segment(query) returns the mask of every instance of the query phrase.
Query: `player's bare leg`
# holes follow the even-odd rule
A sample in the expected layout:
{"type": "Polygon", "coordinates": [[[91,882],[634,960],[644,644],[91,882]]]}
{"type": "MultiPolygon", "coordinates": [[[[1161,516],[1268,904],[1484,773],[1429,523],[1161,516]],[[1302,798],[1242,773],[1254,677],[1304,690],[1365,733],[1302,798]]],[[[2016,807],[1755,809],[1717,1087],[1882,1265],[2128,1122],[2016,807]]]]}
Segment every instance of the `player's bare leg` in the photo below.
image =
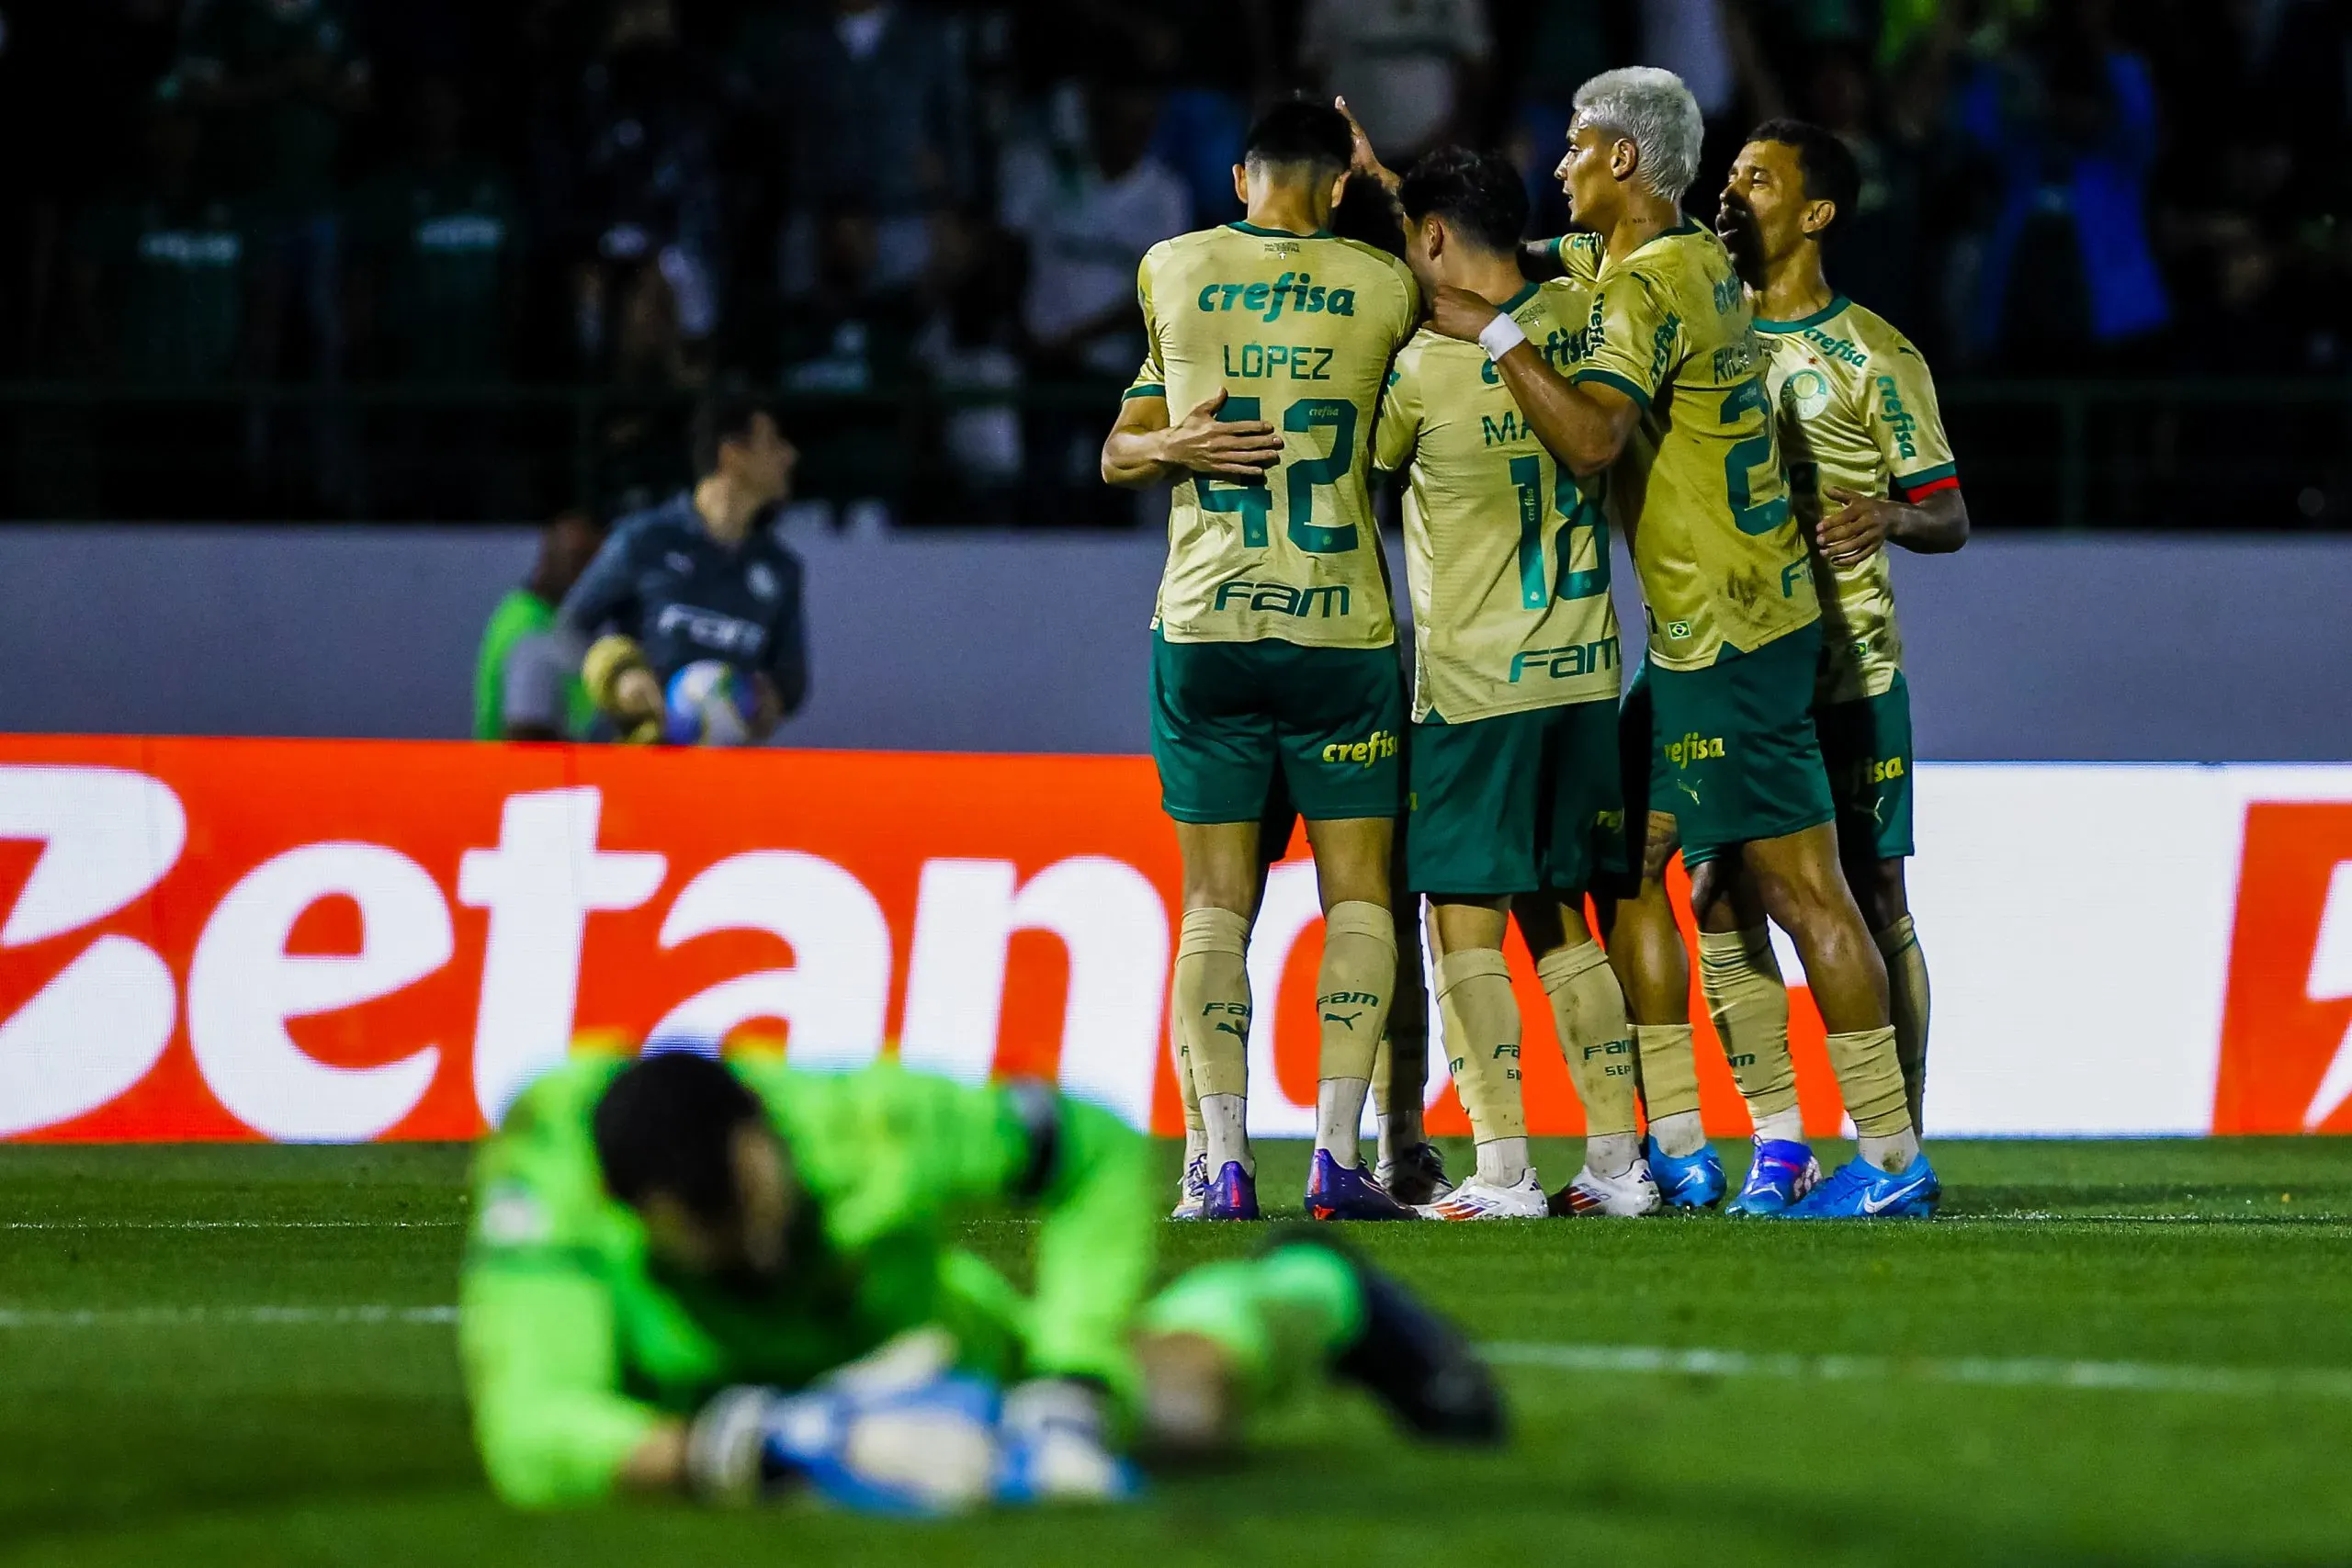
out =
{"type": "Polygon", "coordinates": [[[1872,859],[1866,852],[1845,862],[1845,875],[1886,966],[1890,1013],[1914,1132],[1924,1133],[1923,1112],[1930,1004],[1928,973],[1908,907],[1904,859],[1872,859]]]}
{"type": "MultiPolygon", "coordinates": [[[[1218,1188],[1229,1165],[1242,1179],[1235,1187],[1247,1187],[1255,1167],[1246,1134],[1247,1052],[1252,1007],[1246,962],[1248,937],[1264,872],[1259,857],[1259,823],[1252,821],[1216,824],[1175,823],[1183,876],[1183,916],[1171,983],[1170,1009],[1181,1066],[1192,1083],[1203,1126],[1206,1169],[1213,1190],[1218,1188]]],[[[1212,1201],[1212,1215],[1243,1207],[1255,1218],[1254,1188],[1247,1203],[1212,1201]]]]}
{"type": "MultiPolygon", "coordinates": [[[[1828,1033],[1828,1048],[1846,1105],[1860,1137],[1863,1160],[1883,1171],[1900,1173],[1918,1153],[1889,1018],[1886,970],[1839,865],[1835,828],[1826,822],[1803,832],[1748,843],[1737,852],[1770,919],[1789,933],[1798,951],[1828,1033]]],[[[1722,873],[1712,863],[1702,868],[1693,896],[1703,905],[1716,901],[1722,873]]]]}
{"type": "Polygon", "coordinates": [[[1694,1155],[1703,1145],[1689,1005],[1689,959],[1665,883],[1666,867],[1678,848],[1678,826],[1670,814],[1650,812],[1641,843],[1642,878],[1635,896],[1616,902],[1609,931],[1608,953],[1632,1015],[1641,1093],[1652,1136],[1669,1156],[1694,1155]]]}
{"type": "Polygon", "coordinates": [[[1361,1169],[1360,1126],[1378,1045],[1396,984],[1397,944],[1391,908],[1390,872],[1395,833],[1394,818],[1384,817],[1307,821],[1306,829],[1315,860],[1327,931],[1316,993],[1320,1044],[1314,1183],[1323,1183],[1328,1173],[1349,1196],[1338,1202],[1318,1202],[1317,1186],[1310,1184],[1309,1211],[1320,1217],[1406,1218],[1412,1213],[1390,1201],[1361,1169]]]}
{"type": "Polygon", "coordinates": [[[1374,1065],[1372,1091],[1378,1134],[1377,1180],[1399,1202],[1416,1206],[1434,1201],[1450,1190],[1440,1156],[1427,1139],[1424,1118],[1428,1067],[1429,997],[1423,970],[1419,897],[1396,898],[1393,915],[1399,953],[1395,995],[1374,1065]]]}

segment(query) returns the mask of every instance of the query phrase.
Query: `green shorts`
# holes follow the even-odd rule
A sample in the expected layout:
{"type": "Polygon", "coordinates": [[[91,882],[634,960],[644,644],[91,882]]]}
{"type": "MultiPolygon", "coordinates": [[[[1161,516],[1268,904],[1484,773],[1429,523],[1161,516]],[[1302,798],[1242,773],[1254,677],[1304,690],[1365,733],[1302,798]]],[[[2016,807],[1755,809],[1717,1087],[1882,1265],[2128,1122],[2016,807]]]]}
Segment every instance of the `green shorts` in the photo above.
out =
{"type": "Polygon", "coordinates": [[[1618,766],[1615,705],[1601,700],[1536,709],[1451,725],[1438,718],[1414,723],[1408,752],[1408,809],[1405,824],[1405,885],[1411,892],[1497,896],[1552,889],[1581,895],[1604,875],[1614,878],[1625,870],[1623,801],[1618,766]]]}
{"type": "Polygon", "coordinates": [[[1686,866],[1702,863],[1734,845],[1792,835],[1831,820],[1835,813],[1810,706],[1821,635],[1817,623],[1706,668],[1688,671],[1645,667],[1654,709],[1652,810],[1670,810],[1677,819],[1686,866]]]}
{"type": "Polygon", "coordinates": [[[1155,629],[1152,668],[1152,751],[1160,777],[1165,812],[1180,821],[1205,824],[1266,820],[1278,778],[1291,807],[1308,821],[1395,817],[1401,804],[1402,684],[1394,647],[1359,649],[1303,647],[1277,640],[1189,644],[1169,642],[1155,629]]]}
{"type": "Polygon", "coordinates": [[[1907,683],[1899,671],[1886,694],[1815,707],[1815,718],[1839,834],[1841,853],[1847,860],[1892,860],[1914,854],[1912,777],[1915,766],[1907,683]]]}

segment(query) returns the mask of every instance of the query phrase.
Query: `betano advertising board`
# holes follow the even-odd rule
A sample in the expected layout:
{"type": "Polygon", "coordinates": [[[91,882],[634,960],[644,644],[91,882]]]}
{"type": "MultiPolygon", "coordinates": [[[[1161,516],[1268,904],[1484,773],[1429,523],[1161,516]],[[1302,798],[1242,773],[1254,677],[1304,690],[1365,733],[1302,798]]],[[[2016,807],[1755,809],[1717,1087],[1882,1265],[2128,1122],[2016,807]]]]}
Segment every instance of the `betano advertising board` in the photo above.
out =
{"type": "MultiPolygon", "coordinates": [[[[1038,1072],[1163,1133],[1178,1126],[1163,1016],[1178,895],[1176,853],[1143,759],[793,751],[701,752],[450,744],[14,737],[0,752],[0,1136],[40,1141],[465,1139],[587,1029],[709,1039],[782,1035],[796,1060],[851,1066],[894,1047],[907,1061],[966,1077],[1038,1072]]],[[[1928,1130],[1944,1134],[2352,1132],[2352,767],[1928,765],[1920,770],[1913,905],[1935,984],[1928,1130]]],[[[1295,858],[1274,869],[1253,944],[1252,1124],[1269,1136],[1309,1131],[1315,1093],[1313,976],[1320,940],[1311,866],[1295,858]]],[[[1574,1134],[1582,1122],[1523,951],[1512,953],[1527,1026],[1522,1060],[1532,1130],[1574,1134]]],[[[1835,1133],[1842,1115],[1810,1003],[1794,1005],[1800,1092],[1810,1128],[1835,1133]]],[[[1733,1084],[1697,1008],[1706,1119],[1719,1134],[1747,1131],[1733,1084]]],[[[1435,1130],[1466,1132],[1437,1045],[1430,1079],[1435,1130]]]]}

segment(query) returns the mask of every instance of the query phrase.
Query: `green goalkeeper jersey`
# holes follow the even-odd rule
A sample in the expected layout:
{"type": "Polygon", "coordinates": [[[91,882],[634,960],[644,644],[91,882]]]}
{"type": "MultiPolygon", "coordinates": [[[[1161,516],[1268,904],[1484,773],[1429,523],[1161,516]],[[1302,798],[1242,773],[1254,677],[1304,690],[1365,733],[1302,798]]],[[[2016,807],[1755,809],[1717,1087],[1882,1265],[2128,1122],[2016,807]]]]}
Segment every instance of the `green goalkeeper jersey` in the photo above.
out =
{"type": "Polygon", "coordinates": [[[1396,632],[1368,487],[1374,416],[1393,356],[1414,332],[1419,310],[1416,284],[1405,264],[1367,245],[1325,233],[1297,235],[1239,222],[1161,242],[1139,265],[1138,294],[1151,346],[1126,397],[1164,397],[1172,423],[1221,390],[1228,396],[1218,415],[1227,421],[1263,420],[1283,434],[1283,457],[1263,480],[1246,483],[1187,475],[1173,487],[1169,552],[1154,622],[1169,643],[1240,642],[1272,638],[1314,647],[1372,648],[1392,645],[1396,632]]]}
{"type": "Polygon", "coordinates": [[[664,1414],[684,1415],[729,1383],[800,1387],[911,1328],[936,1324],[954,1333],[967,1365],[1001,1376],[1065,1373],[1129,1387],[1126,1334],[1149,1275],[1154,1228],[1142,1138],[1108,1113],[1033,1086],[968,1086],[883,1065],[846,1074],[797,1071],[763,1058],[730,1061],[785,1144],[802,1194],[783,1283],[760,1300],[659,1271],[637,1215],[605,1191],[591,1134],[594,1109],[625,1057],[584,1053],[531,1085],[480,1151],[460,1297],[462,1360],[479,1442],[493,1486],[510,1501],[543,1506],[605,1496],[626,1460],[664,1414]],[[959,1224],[975,1215],[1029,1204],[1043,1212],[1032,1295],[1024,1299],[980,1258],[950,1244],[959,1224]]]}

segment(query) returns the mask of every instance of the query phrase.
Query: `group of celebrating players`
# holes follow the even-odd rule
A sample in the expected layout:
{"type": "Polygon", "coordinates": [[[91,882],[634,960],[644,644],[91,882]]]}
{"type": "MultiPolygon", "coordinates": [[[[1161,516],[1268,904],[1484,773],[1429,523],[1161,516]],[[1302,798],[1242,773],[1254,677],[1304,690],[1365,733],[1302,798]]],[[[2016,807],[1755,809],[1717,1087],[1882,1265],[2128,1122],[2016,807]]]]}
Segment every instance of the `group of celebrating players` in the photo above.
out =
{"type": "MultiPolygon", "coordinates": [[[[1140,270],[1152,350],[1102,453],[1112,483],[1177,481],[1153,646],[1153,741],[1186,884],[1170,1012],[1189,1134],[1180,1218],[1257,1217],[1244,1115],[1250,1001],[1244,953],[1268,859],[1304,818],[1325,906],[1317,1136],[1306,1207],[1316,1219],[1635,1214],[1719,1201],[1727,1183],[1699,1127],[1686,956],[1662,874],[1678,847],[1691,870],[1703,994],[1756,1125],[1756,1150],[1736,1213],[1851,1218],[1932,1213],[1939,1189],[1917,1140],[1928,987],[1904,902],[1912,757],[1883,546],[1956,549],[1968,527],[1925,365],[1894,329],[1827,288],[1819,247],[1857,196],[1851,155],[1816,127],[1770,121],[1739,151],[1713,232],[1681,218],[1702,138],[1698,106],[1670,73],[1627,69],[1584,85],[1561,172],[1580,232],[1524,248],[1525,194],[1502,160],[1443,149],[1394,178],[1340,108],[1286,103],[1255,126],[1237,180],[1248,220],[1157,246],[1140,270]],[[1585,1168],[1548,1198],[1530,1163],[1517,1066],[1521,1029],[1501,947],[1514,918],[1535,957],[1589,1127],[1585,1168]],[[1803,1136],[1767,918],[1792,938],[1821,1012],[1860,1156],[1825,1180],[1803,1136]],[[1420,1127],[1426,1022],[1412,911],[1391,895],[1394,865],[1427,919],[1450,1068],[1477,1136],[1476,1173],[1452,1186],[1420,1127]],[[1373,468],[1404,473],[1407,568],[1417,647],[1409,725],[1370,490],[1373,468]],[[1650,623],[1645,666],[1625,693],[1609,585],[1611,528],[1628,535],[1650,623]],[[1329,231],[1351,180],[1377,186],[1405,257],[1329,231]],[[1376,1088],[1381,1158],[1364,1171],[1358,1126],[1376,1088]]],[[[492,1487],[514,1504],[554,1506],[650,1489],[721,1502],[810,1490],[849,1507],[902,1514],[1135,1495],[1133,1456],[1225,1456],[1250,1416],[1325,1374],[1361,1384],[1420,1437],[1487,1443],[1506,1431],[1498,1386],[1465,1336],[1315,1225],[1276,1232],[1257,1256],[1198,1267],[1150,1295],[1155,1221],[1146,1141],[1109,1113],[1032,1083],[958,1084],[882,1062],[852,1074],[623,1043],[583,1050],[524,1089],[479,1157],[459,1334],[476,1436],[492,1487]],[[961,1217],[996,1208],[1041,1216],[1029,1292],[956,1243],[961,1217]]],[[[789,461],[759,462],[771,429],[724,430],[704,517],[779,489],[789,461]]]]}
{"type": "Polygon", "coordinates": [[[1255,125],[1235,182],[1248,218],[1157,245],[1138,275],[1150,347],[1102,455],[1112,485],[1173,483],[1170,555],[1153,623],[1152,747],[1182,857],[1184,911],[1171,987],[1171,1036],[1188,1134],[1179,1218],[1255,1219],[1260,1212],[1245,1122],[1250,995],[1244,956],[1265,870],[1303,817],[1324,903],[1317,1145],[1305,1201],[1318,1220],[1636,1215],[1721,1202],[1727,1177],[1701,1131],[1685,950],[1664,876],[1678,848],[1690,874],[1702,994],[1755,1126],[1755,1155],[1729,1213],[1808,1218],[1928,1216],[1940,1186],[1918,1143],[1929,998],[1902,874],[1912,848],[1911,729],[1884,547],[1956,550],[1969,526],[1927,366],[1898,331],[1828,287],[1822,245],[1860,196],[1855,159],[1831,132],[1798,120],[1761,124],[1737,152],[1712,231],[1681,213],[1702,148],[1700,107],[1671,72],[1632,67],[1585,83],[1559,171],[1577,232],[1522,244],[1528,200],[1501,157],[1445,147],[1393,175],[1340,105],[1282,104],[1255,125]],[[1502,948],[1514,918],[1534,959],[1588,1126],[1584,1168],[1548,1197],[1530,1162],[1519,1069],[1522,1028],[1502,948]],[[1801,956],[1860,1153],[1826,1179],[1804,1137],[1770,919],[1801,956]],[[1476,1174],[1452,1184],[1420,1125],[1427,1025],[1416,914],[1422,900],[1446,1058],[1476,1139],[1476,1174]],[[1374,471],[1402,475],[1406,571],[1414,633],[1409,716],[1372,492],[1374,471]],[[1646,652],[1625,689],[1610,586],[1611,527],[1625,535],[1646,606],[1646,652]],[[1374,184],[1401,237],[1401,254],[1330,231],[1351,181],[1374,184]],[[1367,1094],[1376,1097],[1379,1162],[1364,1169],[1358,1136],[1367,1094]]]}

